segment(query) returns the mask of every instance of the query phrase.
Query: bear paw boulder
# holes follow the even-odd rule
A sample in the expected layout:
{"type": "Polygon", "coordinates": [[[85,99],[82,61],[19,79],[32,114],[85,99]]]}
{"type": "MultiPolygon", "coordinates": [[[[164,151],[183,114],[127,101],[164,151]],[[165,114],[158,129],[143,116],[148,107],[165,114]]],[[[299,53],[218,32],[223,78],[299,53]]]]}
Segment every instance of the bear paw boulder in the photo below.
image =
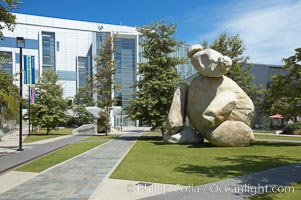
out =
{"type": "Polygon", "coordinates": [[[254,134],[251,128],[244,123],[239,121],[226,121],[220,125],[215,129],[214,129],[212,133],[208,134],[208,140],[209,140],[211,144],[218,146],[226,147],[235,146],[249,146],[254,139],[254,134]]]}
{"type": "Polygon", "coordinates": [[[193,128],[189,127],[183,127],[178,133],[174,134],[165,133],[163,136],[163,140],[167,143],[174,144],[192,144],[203,143],[204,139],[204,137],[197,133],[193,128]]]}

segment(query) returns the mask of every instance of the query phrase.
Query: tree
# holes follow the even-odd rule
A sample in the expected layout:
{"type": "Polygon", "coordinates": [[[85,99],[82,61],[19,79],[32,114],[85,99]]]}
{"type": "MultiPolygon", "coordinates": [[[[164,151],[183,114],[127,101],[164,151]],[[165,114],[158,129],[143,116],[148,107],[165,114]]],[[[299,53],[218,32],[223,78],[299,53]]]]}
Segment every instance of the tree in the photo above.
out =
{"type": "Polygon", "coordinates": [[[20,2],[17,0],[1,0],[0,9],[0,22],[4,22],[4,24],[0,24],[0,37],[3,37],[3,32],[1,31],[5,28],[6,28],[11,31],[13,31],[15,26],[15,24],[16,16],[9,12],[12,10],[17,9],[19,5],[23,3],[24,2],[20,2]]]}
{"type": "Polygon", "coordinates": [[[121,87],[115,83],[115,75],[117,67],[117,63],[114,59],[114,54],[116,51],[116,35],[106,37],[104,44],[100,50],[97,58],[95,58],[96,63],[95,86],[97,90],[99,100],[98,101],[98,106],[103,110],[99,114],[98,127],[105,131],[107,136],[110,127],[110,114],[112,109],[115,104],[115,99],[112,94],[116,90],[121,87]]]}
{"type": "Polygon", "coordinates": [[[37,100],[36,104],[32,105],[30,114],[31,120],[32,125],[36,127],[46,128],[48,134],[52,129],[56,129],[59,125],[67,122],[68,118],[67,112],[68,106],[67,101],[63,97],[63,90],[62,86],[58,82],[58,77],[56,73],[51,70],[46,70],[42,75],[36,85],[37,92],[36,99],[37,100]]]}
{"type": "Polygon", "coordinates": [[[166,129],[166,120],[171,104],[175,87],[180,82],[180,78],[175,67],[176,65],[183,64],[185,61],[174,57],[171,54],[176,51],[176,47],[180,46],[182,43],[174,39],[172,36],[176,31],[176,27],[173,23],[167,24],[164,22],[154,22],[156,23],[136,29],[141,35],[142,39],[140,43],[143,49],[143,56],[148,60],[144,63],[139,63],[139,69],[138,74],[142,79],[136,82],[133,87],[137,88],[136,97],[131,101],[131,105],[126,110],[132,120],[140,120],[145,124],[151,125],[152,129],[160,128],[163,135],[166,129]]]}
{"type": "Polygon", "coordinates": [[[85,107],[94,105],[94,101],[91,95],[92,95],[92,89],[88,86],[90,85],[86,85],[79,88],[79,90],[75,96],[74,99],[73,103],[73,107],[72,109],[74,113],[73,119],[73,123],[74,123],[77,125],[79,125],[91,123],[93,122],[93,118],[91,114],[87,111],[86,111],[85,107]]]}
{"type": "Polygon", "coordinates": [[[0,86],[1,84],[0,91],[0,123],[1,123],[6,120],[13,119],[17,119],[18,116],[19,104],[20,97],[19,92],[19,88],[13,83],[15,79],[14,78],[14,77],[5,72],[4,73],[1,69],[0,72],[0,86]]]}
{"type": "Polygon", "coordinates": [[[254,100],[262,92],[259,86],[253,85],[252,83],[255,78],[250,72],[253,66],[251,65],[246,65],[248,58],[243,56],[245,49],[243,41],[238,34],[233,36],[228,37],[226,33],[221,33],[218,39],[214,40],[214,42],[210,45],[208,45],[208,42],[204,41],[202,45],[205,48],[209,47],[231,58],[233,63],[231,69],[227,72],[226,76],[227,76],[236,82],[246,93],[248,95],[254,100]]]}
{"type": "Polygon", "coordinates": [[[274,113],[279,113],[287,117],[292,118],[296,121],[297,117],[301,115],[301,55],[301,48],[297,48],[295,51],[295,55],[283,59],[285,64],[283,69],[287,72],[281,75],[276,75],[272,77],[273,82],[270,87],[265,91],[266,95],[265,103],[263,110],[266,114],[271,115],[276,114],[274,113]]]}

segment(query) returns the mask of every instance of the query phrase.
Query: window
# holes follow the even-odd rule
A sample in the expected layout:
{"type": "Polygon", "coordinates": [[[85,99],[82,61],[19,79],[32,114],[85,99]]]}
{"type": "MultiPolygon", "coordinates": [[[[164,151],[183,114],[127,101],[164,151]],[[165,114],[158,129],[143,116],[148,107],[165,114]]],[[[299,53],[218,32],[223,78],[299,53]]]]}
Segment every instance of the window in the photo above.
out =
{"type": "Polygon", "coordinates": [[[87,84],[87,78],[91,76],[91,69],[89,65],[89,57],[78,57],[78,73],[79,81],[78,79],[79,83],[79,87],[84,86],[87,84]]]}
{"type": "Polygon", "coordinates": [[[98,50],[102,48],[102,41],[103,39],[102,35],[99,35],[98,40],[98,50]]]}
{"type": "Polygon", "coordinates": [[[54,33],[42,32],[42,60],[43,64],[42,69],[45,70],[51,70],[55,71],[56,70],[55,63],[55,35],[54,33]]]}
{"type": "Polygon", "coordinates": [[[118,91],[115,91],[115,96],[117,100],[117,106],[121,106],[125,107],[129,106],[130,102],[130,98],[132,100],[134,89],[130,87],[135,83],[136,79],[136,40],[131,38],[118,38],[116,43],[117,47],[114,57],[117,63],[117,69],[116,73],[115,78],[116,83],[122,85],[122,89],[118,91]]]}
{"type": "Polygon", "coordinates": [[[5,72],[6,72],[11,75],[13,74],[12,69],[12,52],[0,51],[0,69],[5,72]]]}

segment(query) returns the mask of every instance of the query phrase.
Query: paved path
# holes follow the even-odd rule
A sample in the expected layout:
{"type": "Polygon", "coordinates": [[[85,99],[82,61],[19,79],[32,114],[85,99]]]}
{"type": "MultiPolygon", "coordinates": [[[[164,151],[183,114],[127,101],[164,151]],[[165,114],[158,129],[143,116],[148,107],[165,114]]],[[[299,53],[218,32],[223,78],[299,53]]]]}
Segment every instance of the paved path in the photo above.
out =
{"type": "Polygon", "coordinates": [[[19,199],[31,199],[29,200],[41,199],[48,200],[53,199],[57,200],[62,199],[70,199],[84,200],[89,199],[90,195],[94,192],[97,187],[112,171],[127,153],[141,134],[141,132],[130,132],[120,137],[110,141],[74,158],[45,172],[13,189],[1,194],[0,200],[19,199]]]}
{"type": "Polygon", "coordinates": [[[238,177],[224,180],[194,187],[185,187],[180,190],[175,191],[164,194],[148,197],[142,199],[149,200],[172,200],[176,199],[183,200],[199,199],[212,200],[226,200],[241,199],[252,196],[259,193],[275,191],[277,186],[286,186],[292,183],[296,182],[301,181],[301,163],[294,164],[267,170],[238,177]]]}
{"type": "MultiPolygon", "coordinates": [[[[88,136],[72,136],[67,138],[66,138],[47,143],[47,145],[43,144],[37,144],[33,145],[29,143],[30,144],[25,144],[23,145],[24,151],[15,152],[11,153],[4,154],[0,154],[0,174],[19,165],[24,163],[55,150],[62,147],[66,146],[66,145],[75,143],[85,138],[90,137],[88,136]]],[[[18,146],[14,147],[18,149],[18,146]]]]}

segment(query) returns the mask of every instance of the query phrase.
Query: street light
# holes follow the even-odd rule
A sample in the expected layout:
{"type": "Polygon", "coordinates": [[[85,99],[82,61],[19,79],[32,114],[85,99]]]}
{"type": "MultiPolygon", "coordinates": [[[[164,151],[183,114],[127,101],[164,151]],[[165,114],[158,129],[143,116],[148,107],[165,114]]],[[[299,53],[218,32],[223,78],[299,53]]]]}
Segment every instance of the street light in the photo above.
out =
{"type": "Polygon", "coordinates": [[[20,50],[20,76],[19,80],[20,84],[20,93],[19,116],[19,121],[20,119],[19,126],[19,149],[16,150],[19,151],[23,151],[22,146],[22,86],[23,82],[22,71],[22,57],[23,57],[22,53],[22,49],[25,48],[25,41],[23,37],[18,37],[16,38],[17,42],[17,48],[21,49],[20,50]]]}

